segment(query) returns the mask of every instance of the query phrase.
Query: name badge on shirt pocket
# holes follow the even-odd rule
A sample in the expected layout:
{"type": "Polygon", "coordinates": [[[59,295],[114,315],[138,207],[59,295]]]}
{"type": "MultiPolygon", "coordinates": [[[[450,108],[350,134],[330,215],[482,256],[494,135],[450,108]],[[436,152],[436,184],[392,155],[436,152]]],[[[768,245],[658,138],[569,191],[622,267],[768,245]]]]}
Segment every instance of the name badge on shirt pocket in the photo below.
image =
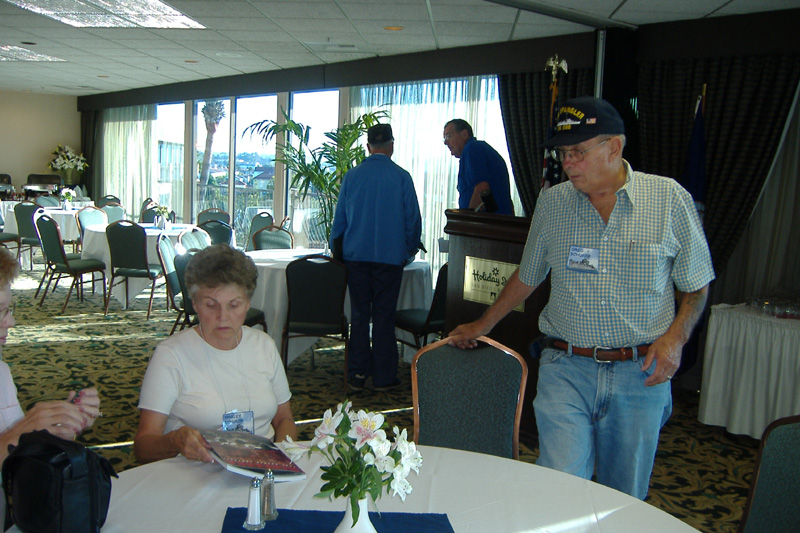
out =
{"type": "Polygon", "coordinates": [[[223,431],[234,431],[254,433],[254,414],[253,410],[241,412],[235,409],[223,415],[222,428],[223,431]]]}
{"type": "Polygon", "coordinates": [[[595,274],[599,272],[599,249],[588,248],[572,245],[570,248],[566,266],[568,270],[595,274]]]}

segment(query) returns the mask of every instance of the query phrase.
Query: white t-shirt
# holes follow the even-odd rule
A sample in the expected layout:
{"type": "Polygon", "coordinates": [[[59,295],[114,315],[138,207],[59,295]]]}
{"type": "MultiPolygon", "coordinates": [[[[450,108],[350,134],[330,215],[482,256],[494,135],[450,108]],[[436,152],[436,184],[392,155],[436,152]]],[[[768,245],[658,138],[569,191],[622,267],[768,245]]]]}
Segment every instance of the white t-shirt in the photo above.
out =
{"type": "Polygon", "coordinates": [[[12,378],[8,365],[4,362],[0,361],[0,434],[6,431],[10,428],[24,416],[17,398],[17,391],[12,378]]]}
{"type": "Polygon", "coordinates": [[[149,363],[143,382],[138,407],[168,415],[165,434],[185,425],[198,429],[218,429],[222,427],[223,414],[233,410],[254,412],[256,434],[271,438],[275,435],[271,423],[279,405],[289,401],[291,395],[280,356],[273,339],[261,331],[243,327],[241,343],[234,350],[218,350],[203,340],[196,328],[185,330],[172,336],[158,345],[149,363]]]}

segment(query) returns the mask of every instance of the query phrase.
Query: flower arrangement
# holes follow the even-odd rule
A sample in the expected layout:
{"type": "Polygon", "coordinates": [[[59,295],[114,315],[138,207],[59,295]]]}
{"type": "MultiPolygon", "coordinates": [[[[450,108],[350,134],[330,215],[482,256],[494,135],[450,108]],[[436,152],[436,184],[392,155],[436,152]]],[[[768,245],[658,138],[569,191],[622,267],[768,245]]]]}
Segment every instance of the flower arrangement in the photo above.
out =
{"type": "Polygon", "coordinates": [[[59,196],[60,200],[65,201],[69,201],[71,202],[75,197],[75,192],[73,189],[67,188],[62,188],[59,192],[59,196]]]}
{"type": "Polygon", "coordinates": [[[167,218],[168,218],[170,212],[170,208],[167,206],[161,205],[159,204],[154,206],[155,211],[157,215],[162,217],[166,219],[167,218]]]}
{"type": "Polygon", "coordinates": [[[56,157],[48,164],[52,170],[76,169],[79,171],[83,171],[89,166],[85,158],[82,154],[78,154],[74,149],[66,145],[58,145],[56,150],[52,154],[56,157]]]}
{"type": "Polygon", "coordinates": [[[413,441],[407,441],[407,430],[400,431],[396,425],[393,429],[395,442],[388,440],[384,429],[385,421],[383,414],[363,411],[351,412],[351,401],[337,405],[335,413],[330,408],[326,411],[313,439],[309,445],[300,444],[287,437],[286,452],[295,460],[307,452],[309,456],[315,451],[322,453],[330,464],[320,467],[323,472],[321,478],[326,482],[315,497],[349,497],[354,523],[358,520],[359,509],[358,501],[370,496],[374,502],[381,496],[383,487],[388,485],[387,494],[390,490],[392,496],[399,495],[402,501],[413,490],[407,479],[411,469],[418,473],[423,460],[413,441]]]}

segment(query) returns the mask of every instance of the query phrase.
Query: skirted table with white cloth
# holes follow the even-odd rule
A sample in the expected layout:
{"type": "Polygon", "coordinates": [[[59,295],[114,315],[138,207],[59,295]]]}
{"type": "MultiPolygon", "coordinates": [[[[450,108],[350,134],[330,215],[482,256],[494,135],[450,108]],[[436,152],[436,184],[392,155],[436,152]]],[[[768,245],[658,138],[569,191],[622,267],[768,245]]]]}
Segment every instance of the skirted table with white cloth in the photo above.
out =
{"type": "Polygon", "coordinates": [[[800,320],[776,318],[747,307],[743,304],[733,306],[721,304],[712,307],[706,340],[699,411],[699,420],[705,424],[723,426],[731,433],[748,435],[759,440],[767,425],[778,418],[800,414],[800,320]]]}
{"type": "MultiPolygon", "coordinates": [[[[86,259],[97,259],[105,262],[107,280],[111,278],[111,257],[105,230],[107,226],[104,224],[88,225],[85,229],[81,258],[86,259]]],[[[195,226],[188,224],[171,224],[169,228],[163,230],[152,224],[140,224],[144,227],[147,237],[147,254],[149,264],[159,264],[156,248],[157,239],[159,234],[163,233],[168,236],[173,243],[177,243],[178,236],[184,231],[195,226]]],[[[129,283],[129,297],[132,298],[150,286],[151,282],[143,278],[130,278],[129,283]]],[[[112,296],[125,306],[125,283],[121,283],[112,289],[112,296]]]]}
{"type": "MultiPolygon", "coordinates": [[[[79,209],[73,204],[73,209],[67,210],[57,207],[43,207],[43,213],[53,218],[58,225],[64,242],[75,242],[79,240],[79,233],[75,216],[79,209]]],[[[4,213],[5,224],[4,228],[4,232],[11,233],[18,233],[18,227],[13,208],[18,202],[10,202],[4,201],[3,204],[10,204],[7,218],[4,213]]],[[[23,268],[30,268],[29,257],[27,253],[20,256],[21,264],[23,268]]],[[[92,206],[94,202],[81,202],[92,206]]]]}
{"type": "MultiPolygon", "coordinates": [[[[688,525],[651,505],[615,490],[584,479],[530,464],[483,454],[420,445],[423,462],[418,475],[412,472],[408,477],[413,489],[404,502],[385,493],[378,503],[380,511],[407,513],[445,513],[455,532],[496,532],[547,531],[638,533],[696,531],[688,525]]],[[[247,507],[250,478],[226,471],[216,464],[198,463],[177,457],[121,472],[119,479],[113,479],[110,510],[102,533],[153,531],[219,533],[228,507],[247,507]]],[[[278,509],[344,511],[346,500],[313,498],[323,484],[320,478],[322,455],[317,453],[309,459],[306,455],[297,463],[307,474],[307,480],[275,484],[275,496],[278,509]]]]}
{"type": "MultiPolygon", "coordinates": [[[[285,272],[287,266],[290,262],[307,255],[322,253],[322,250],[308,249],[283,249],[281,250],[263,250],[247,252],[256,264],[259,273],[257,286],[251,304],[265,313],[270,336],[279,344],[288,308],[288,299],[285,272]]],[[[426,260],[417,259],[405,268],[397,305],[397,309],[424,308],[429,307],[432,299],[432,282],[430,265],[426,260]]],[[[315,338],[302,337],[289,340],[288,362],[290,363],[315,343],[315,338]]],[[[408,361],[414,355],[414,350],[405,350],[404,357],[408,361]]],[[[345,311],[349,315],[349,297],[345,303],[345,311]]]]}

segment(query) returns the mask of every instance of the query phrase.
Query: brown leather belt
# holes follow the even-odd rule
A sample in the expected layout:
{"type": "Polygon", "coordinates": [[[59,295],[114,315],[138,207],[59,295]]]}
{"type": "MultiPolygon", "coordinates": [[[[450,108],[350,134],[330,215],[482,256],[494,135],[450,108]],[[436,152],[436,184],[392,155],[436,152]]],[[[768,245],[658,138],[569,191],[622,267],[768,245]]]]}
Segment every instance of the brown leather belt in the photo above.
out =
{"type": "MultiPolygon", "coordinates": [[[[637,358],[645,356],[650,344],[646,344],[635,347],[635,352],[633,347],[609,348],[605,347],[583,348],[572,346],[572,354],[593,358],[597,362],[626,361],[633,359],[635,353],[637,358]]],[[[547,344],[561,350],[568,351],[568,342],[558,339],[548,338],[547,344]]]]}

